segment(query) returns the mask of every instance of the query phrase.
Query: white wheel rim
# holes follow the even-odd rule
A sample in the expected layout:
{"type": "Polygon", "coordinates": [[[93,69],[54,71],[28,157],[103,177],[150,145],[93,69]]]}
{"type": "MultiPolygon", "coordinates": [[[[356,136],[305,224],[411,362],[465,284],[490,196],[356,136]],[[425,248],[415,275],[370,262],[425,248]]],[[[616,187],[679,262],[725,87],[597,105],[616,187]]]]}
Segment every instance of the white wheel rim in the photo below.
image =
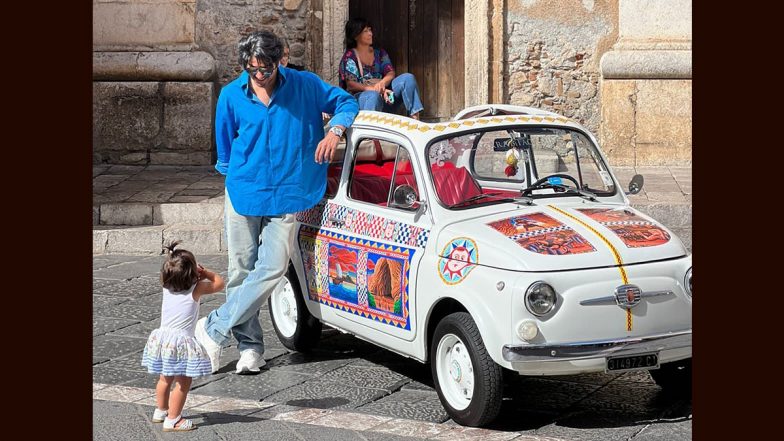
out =
{"type": "Polygon", "coordinates": [[[274,320],[279,332],[286,337],[292,337],[296,331],[297,325],[297,304],[294,291],[290,282],[286,276],[272,293],[272,306],[274,320]]]}
{"type": "Polygon", "coordinates": [[[455,334],[446,334],[439,342],[436,353],[436,370],[441,391],[451,407],[457,410],[462,410],[468,407],[471,402],[474,388],[474,374],[469,352],[465,344],[455,334]]]}

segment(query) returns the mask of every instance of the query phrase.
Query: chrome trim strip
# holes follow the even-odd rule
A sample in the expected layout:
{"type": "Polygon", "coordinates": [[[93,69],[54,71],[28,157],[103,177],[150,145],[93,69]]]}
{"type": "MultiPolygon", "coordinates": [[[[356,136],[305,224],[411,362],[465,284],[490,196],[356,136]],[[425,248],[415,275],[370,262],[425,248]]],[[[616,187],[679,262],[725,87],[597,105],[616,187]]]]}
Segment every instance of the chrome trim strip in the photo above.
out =
{"type": "Polygon", "coordinates": [[[591,305],[607,304],[612,305],[616,305],[615,295],[611,296],[607,296],[580,301],[580,305],[584,306],[591,305]]]}
{"type": "MultiPolygon", "coordinates": [[[[579,304],[583,306],[598,305],[604,305],[606,304],[613,305],[617,304],[616,298],[613,294],[613,296],[607,296],[594,298],[581,301],[579,304]]],[[[675,295],[674,291],[668,290],[662,290],[660,291],[649,291],[641,293],[641,298],[657,297],[658,296],[675,295]]]]}
{"type": "Polygon", "coordinates": [[[528,345],[503,345],[502,354],[504,360],[511,362],[571,361],[575,360],[649,352],[688,347],[692,346],[692,329],[689,330],[651,336],[606,340],[588,341],[563,344],[528,345]]]}
{"type": "Polygon", "coordinates": [[[642,298],[646,298],[660,296],[674,295],[674,292],[670,290],[664,290],[660,291],[652,291],[644,292],[641,294],[642,298]]]}

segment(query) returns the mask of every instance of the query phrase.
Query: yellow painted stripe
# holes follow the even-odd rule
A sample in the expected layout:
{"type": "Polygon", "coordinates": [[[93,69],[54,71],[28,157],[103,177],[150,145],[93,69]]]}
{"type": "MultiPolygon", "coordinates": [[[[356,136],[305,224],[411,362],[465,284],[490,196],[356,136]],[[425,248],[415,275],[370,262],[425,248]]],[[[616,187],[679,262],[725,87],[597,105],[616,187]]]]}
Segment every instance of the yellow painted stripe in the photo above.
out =
{"type": "MultiPolygon", "coordinates": [[[[548,207],[570,218],[584,226],[602,240],[611,252],[613,255],[618,267],[623,284],[628,284],[628,278],[625,270],[623,266],[623,262],[618,251],[607,238],[594,228],[579,218],[553,205],[548,205],[548,207]]],[[[627,331],[632,331],[632,318],[631,309],[626,309],[626,323],[627,331]]]]}

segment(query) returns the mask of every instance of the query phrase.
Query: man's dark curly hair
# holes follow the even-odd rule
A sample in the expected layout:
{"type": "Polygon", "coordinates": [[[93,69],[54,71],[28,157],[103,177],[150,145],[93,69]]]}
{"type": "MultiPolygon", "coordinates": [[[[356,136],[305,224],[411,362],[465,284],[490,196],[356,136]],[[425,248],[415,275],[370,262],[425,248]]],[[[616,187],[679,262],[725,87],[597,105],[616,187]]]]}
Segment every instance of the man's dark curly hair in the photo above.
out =
{"type": "Polygon", "coordinates": [[[283,43],[274,33],[267,31],[256,31],[241,39],[238,45],[239,58],[238,61],[243,69],[249,65],[251,58],[255,58],[266,66],[270,66],[279,62],[283,55],[283,43]]]}

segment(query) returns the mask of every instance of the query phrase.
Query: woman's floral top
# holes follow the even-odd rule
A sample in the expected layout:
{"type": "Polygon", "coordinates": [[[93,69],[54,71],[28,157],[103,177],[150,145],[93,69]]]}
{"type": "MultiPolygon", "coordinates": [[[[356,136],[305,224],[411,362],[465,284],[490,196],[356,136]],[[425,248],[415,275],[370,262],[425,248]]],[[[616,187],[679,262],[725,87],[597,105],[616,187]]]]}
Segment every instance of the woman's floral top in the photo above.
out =
{"type": "Polygon", "coordinates": [[[358,65],[358,60],[353,49],[347,50],[341,59],[339,66],[339,71],[340,87],[347,90],[347,81],[350,80],[360,83],[364,83],[371,79],[382,79],[389,71],[395,71],[387,52],[383,49],[379,48],[374,50],[374,58],[373,65],[363,65],[363,75],[360,77],[358,65]]]}

